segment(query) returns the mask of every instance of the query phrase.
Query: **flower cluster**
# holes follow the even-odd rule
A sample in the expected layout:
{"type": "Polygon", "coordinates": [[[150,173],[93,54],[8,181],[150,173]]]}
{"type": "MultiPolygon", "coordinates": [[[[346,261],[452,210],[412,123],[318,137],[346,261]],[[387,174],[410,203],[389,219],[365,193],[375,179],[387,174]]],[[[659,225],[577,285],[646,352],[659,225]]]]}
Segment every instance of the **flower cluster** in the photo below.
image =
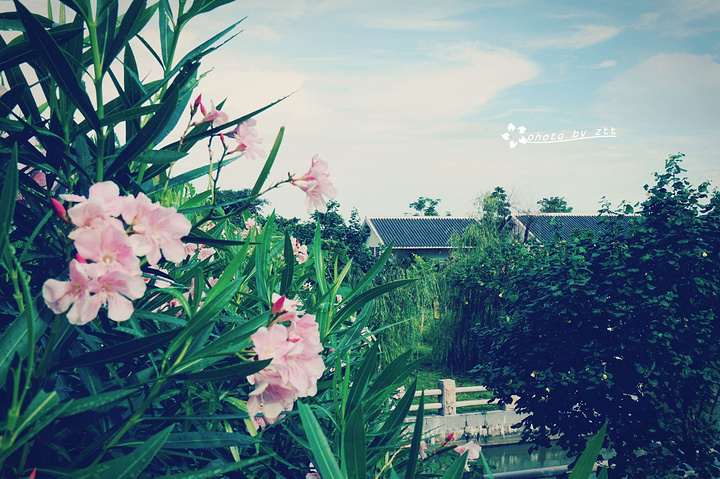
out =
{"type": "MultiPolygon", "coordinates": [[[[134,310],[131,300],[142,297],[146,288],[140,267],[140,257],[145,256],[150,266],[157,266],[161,258],[178,263],[186,257],[186,251],[181,238],[190,232],[191,226],[189,220],[172,208],[166,208],[152,201],[142,193],[135,196],[121,196],[117,185],[111,182],[96,183],[90,188],[88,197],[73,195],[60,195],[63,200],[78,203],[68,210],[66,218],[76,227],[68,236],[73,239],[78,256],[69,263],[70,281],[47,280],[43,287],[43,296],[47,306],[58,315],[66,311],[69,322],[80,325],[88,323],[96,317],[101,307],[107,307],[108,317],[116,321],[124,321],[130,318],[134,310]]],[[[63,217],[65,209],[55,200],[52,207],[63,217]]]]}
{"type": "Polygon", "coordinates": [[[271,313],[275,316],[269,327],[262,327],[251,336],[256,354],[258,360],[272,359],[271,363],[261,371],[247,378],[256,388],[249,396],[247,406],[248,412],[257,426],[262,427],[275,421],[282,412],[292,410],[296,398],[316,395],[317,389],[317,381],[324,372],[325,367],[321,354],[323,347],[320,341],[318,325],[313,315],[307,314],[301,316],[297,309],[300,303],[274,293],[271,313]],[[260,412],[264,417],[257,417],[260,412]]]}
{"type": "Polygon", "coordinates": [[[308,259],[307,245],[303,245],[295,238],[291,236],[290,238],[293,250],[293,254],[295,255],[297,263],[301,264],[305,263],[308,259]]]}
{"type": "MultiPolygon", "coordinates": [[[[258,137],[256,127],[256,120],[251,118],[237,125],[233,131],[219,134],[224,146],[226,134],[236,140],[238,144],[233,148],[227,150],[227,154],[239,152],[244,153],[251,161],[257,157],[262,158],[266,158],[266,153],[257,146],[262,143],[262,139],[258,137]]],[[[211,122],[213,127],[221,126],[229,122],[230,118],[228,114],[217,109],[211,100],[211,108],[208,113],[202,102],[202,95],[198,95],[191,110],[191,115],[195,114],[199,107],[203,118],[193,123],[195,126],[207,122],[211,122]]]]}

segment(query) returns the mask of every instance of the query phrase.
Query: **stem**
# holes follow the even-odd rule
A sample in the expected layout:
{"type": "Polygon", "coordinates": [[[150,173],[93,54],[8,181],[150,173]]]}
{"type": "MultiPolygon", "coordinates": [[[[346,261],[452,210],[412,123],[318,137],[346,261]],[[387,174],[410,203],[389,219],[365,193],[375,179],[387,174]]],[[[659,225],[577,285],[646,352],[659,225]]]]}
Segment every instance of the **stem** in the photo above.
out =
{"type": "MultiPolygon", "coordinates": [[[[88,27],[94,66],[94,75],[93,82],[95,87],[97,115],[101,121],[104,116],[104,105],[102,85],[103,80],[102,61],[97,33],[97,26],[96,21],[88,22],[88,27]]],[[[97,136],[96,151],[97,156],[96,165],[96,182],[102,182],[104,179],[104,152],[105,136],[101,126],[95,130],[97,136]]]]}

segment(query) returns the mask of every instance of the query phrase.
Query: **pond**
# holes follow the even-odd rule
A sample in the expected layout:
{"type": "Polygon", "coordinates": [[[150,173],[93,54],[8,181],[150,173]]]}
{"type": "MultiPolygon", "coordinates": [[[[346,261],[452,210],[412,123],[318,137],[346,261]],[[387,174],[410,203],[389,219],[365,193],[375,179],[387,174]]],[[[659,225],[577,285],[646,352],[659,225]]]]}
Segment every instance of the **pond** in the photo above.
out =
{"type": "MultiPolygon", "coordinates": [[[[566,471],[565,467],[572,462],[572,458],[568,458],[562,448],[556,445],[549,448],[540,448],[529,453],[530,444],[512,444],[508,445],[484,446],[482,450],[492,470],[494,476],[498,479],[504,478],[559,477],[564,476],[566,471]]],[[[479,473],[476,477],[483,477],[479,473]]]]}

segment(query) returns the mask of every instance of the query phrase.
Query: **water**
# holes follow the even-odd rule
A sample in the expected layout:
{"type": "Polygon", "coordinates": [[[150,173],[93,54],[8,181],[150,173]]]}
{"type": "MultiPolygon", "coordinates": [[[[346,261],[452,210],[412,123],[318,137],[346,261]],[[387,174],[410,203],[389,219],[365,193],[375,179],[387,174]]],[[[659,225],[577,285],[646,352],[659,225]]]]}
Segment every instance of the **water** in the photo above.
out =
{"type": "Polygon", "coordinates": [[[510,444],[512,445],[483,446],[482,451],[492,470],[493,474],[561,466],[566,466],[572,462],[572,459],[567,457],[565,451],[557,445],[547,448],[541,448],[530,453],[528,451],[532,445],[529,444],[510,444]]]}

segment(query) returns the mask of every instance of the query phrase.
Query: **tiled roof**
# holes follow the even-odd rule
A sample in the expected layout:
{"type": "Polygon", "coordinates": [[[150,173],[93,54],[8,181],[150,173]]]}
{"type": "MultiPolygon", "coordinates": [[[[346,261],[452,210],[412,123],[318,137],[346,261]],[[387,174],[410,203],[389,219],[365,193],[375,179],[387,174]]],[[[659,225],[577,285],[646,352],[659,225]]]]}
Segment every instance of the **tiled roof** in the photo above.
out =
{"type": "Polygon", "coordinates": [[[366,218],[366,222],[386,246],[394,239],[394,249],[411,248],[450,248],[450,239],[453,233],[460,233],[470,224],[476,221],[472,218],[462,217],[418,216],[414,217],[378,217],[366,218]]]}
{"type": "Polygon", "coordinates": [[[591,230],[597,234],[601,234],[615,227],[620,223],[623,228],[627,225],[628,217],[624,216],[575,215],[569,214],[544,214],[520,215],[514,218],[524,226],[529,229],[531,234],[542,243],[549,243],[557,233],[563,239],[568,239],[574,230],[591,230]]]}

